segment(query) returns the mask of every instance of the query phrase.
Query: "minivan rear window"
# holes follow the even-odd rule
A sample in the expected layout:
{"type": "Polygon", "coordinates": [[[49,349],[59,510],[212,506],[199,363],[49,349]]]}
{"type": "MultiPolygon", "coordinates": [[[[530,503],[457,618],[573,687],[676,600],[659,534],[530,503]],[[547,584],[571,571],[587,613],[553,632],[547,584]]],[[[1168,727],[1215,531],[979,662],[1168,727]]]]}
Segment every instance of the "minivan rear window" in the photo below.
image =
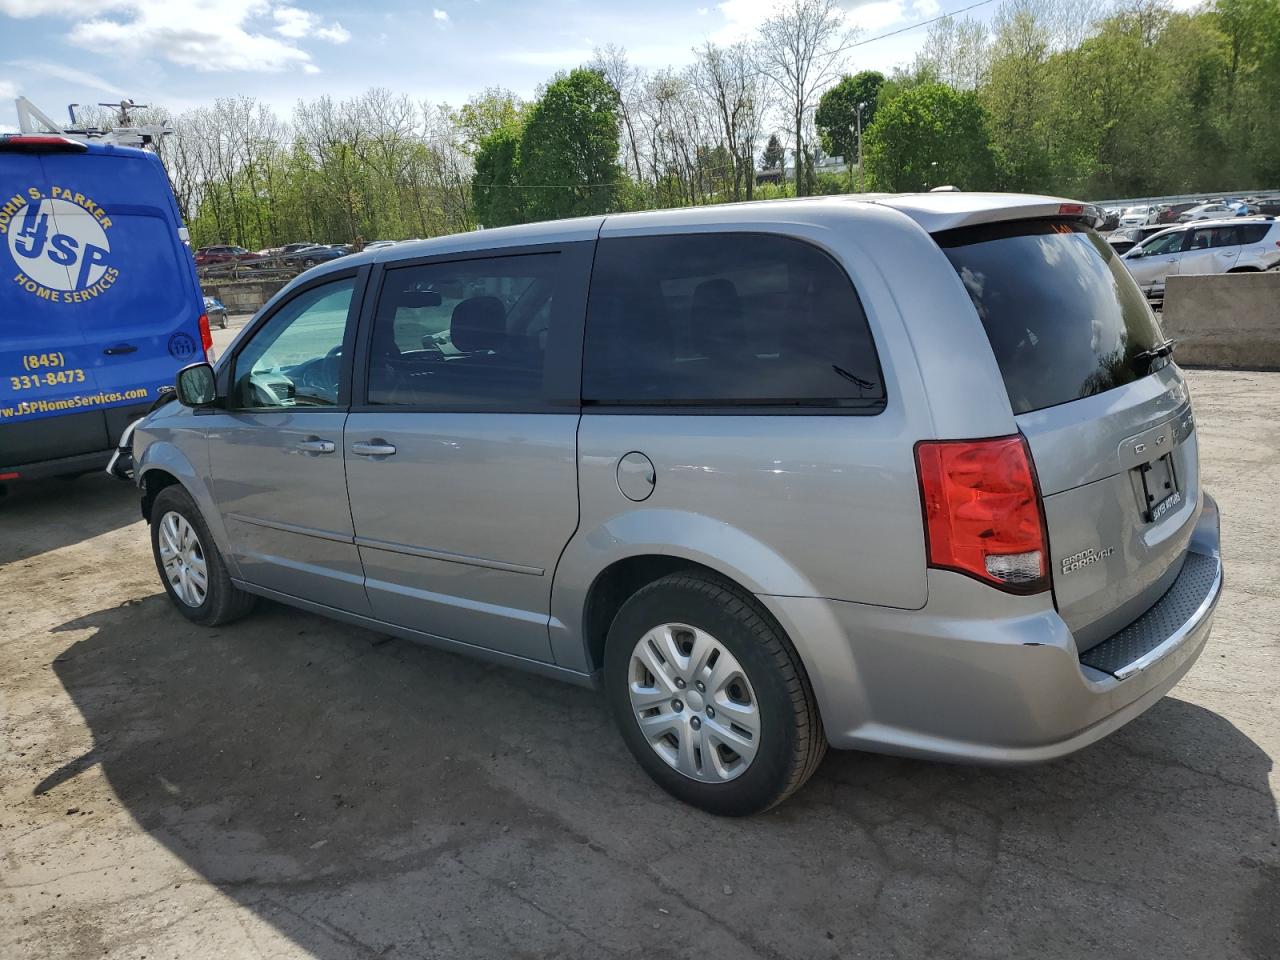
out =
{"type": "Polygon", "coordinates": [[[598,243],[590,290],[584,355],[582,397],[588,404],[786,407],[813,406],[846,408],[849,412],[875,413],[884,407],[885,390],[865,312],[845,271],[822,250],[801,240],[767,233],[711,233],[662,236],[607,238],[598,243]]]}
{"type": "Polygon", "coordinates": [[[997,361],[1015,414],[1043,409],[1117,388],[1147,374],[1151,365],[1138,355],[1162,343],[1164,338],[1143,295],[1112,247],[1086,227],[1072,221],[1040,220],[999,223],[944,232],[934,236],[962,280],[979,314],[997,361]]]}

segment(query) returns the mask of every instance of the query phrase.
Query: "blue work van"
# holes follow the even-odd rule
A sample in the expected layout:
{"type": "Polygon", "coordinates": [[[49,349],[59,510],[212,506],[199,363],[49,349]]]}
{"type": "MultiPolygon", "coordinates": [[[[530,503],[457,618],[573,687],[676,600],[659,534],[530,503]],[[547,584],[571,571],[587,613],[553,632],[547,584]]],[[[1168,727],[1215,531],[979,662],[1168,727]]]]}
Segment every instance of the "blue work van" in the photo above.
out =
{"type": "Polygon", "coordinates": [[[212,341],[201,293],[177,207],[163,167],[154,154],[140,149],[50,135],[0,135],[0,483],[88,471],[104,466],[126,425],[146,412],[181,367],[207,357],[212,341]]]}

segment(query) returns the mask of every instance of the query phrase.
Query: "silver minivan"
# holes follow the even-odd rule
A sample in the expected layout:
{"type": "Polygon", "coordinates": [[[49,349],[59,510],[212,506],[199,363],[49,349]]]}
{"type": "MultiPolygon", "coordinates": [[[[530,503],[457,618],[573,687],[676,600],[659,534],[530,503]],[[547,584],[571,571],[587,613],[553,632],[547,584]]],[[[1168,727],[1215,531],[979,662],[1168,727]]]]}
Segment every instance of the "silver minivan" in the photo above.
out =
{"type": "Polygon", "coordinates": [[[226,624],[263,597],[359,625],[603,690],[629,749],[653,779],[676,797],[718,814],[750,814],[782,801],[812,775],[828,746],[964,761],[1018,763],[1058,758],[1108,734],[1158,701],[1189,669],[1205,644],[1222,582],[1216,504],[1200,487],[1195,424],[1185,380],[1141,292],[1109,246],[1089,228],[1092,208],[1051,197],[956,193],[817,198],[585,218],[437,238],[348,257],[303,273],[265,306],[217,362],[184,369],[173,402],[154,410],[133,432],[133,463],[162,581],[179,612],[197,624],[226,624]]]}

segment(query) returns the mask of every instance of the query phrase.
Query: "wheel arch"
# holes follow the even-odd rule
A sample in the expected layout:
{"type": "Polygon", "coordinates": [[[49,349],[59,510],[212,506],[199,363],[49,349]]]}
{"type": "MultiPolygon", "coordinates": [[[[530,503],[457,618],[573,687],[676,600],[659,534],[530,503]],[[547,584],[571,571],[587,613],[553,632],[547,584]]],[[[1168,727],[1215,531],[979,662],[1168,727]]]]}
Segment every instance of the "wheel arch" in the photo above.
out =
{"type": "Polygon", "coordinates": [[[208,478],[195,469],[178,445],[167,439],[143,436],[147,441],[135,466],[136,481],[142,493],[142,509],[144,518],[149,522],[151,505],[162,490],[175,484],[179,485],[189,494],[199,510],[232,576],[238,578],[239,574],[223,520],[212,494],[208,478]]]}
{"type": "Polygon", "coordinates": [[[580,529],[565,549],[555,573],[551,599],[551,642],[557,665],[591,674],[599,669],[603,635],[621,603],[643,585],[678,569],[694,568],[751,594],[777,620],[767,595],[819,597],[814,585],[788,560],[746,532],[708,516],[687,511],[644,509],[613,516],[593,529],[580,529]]]}

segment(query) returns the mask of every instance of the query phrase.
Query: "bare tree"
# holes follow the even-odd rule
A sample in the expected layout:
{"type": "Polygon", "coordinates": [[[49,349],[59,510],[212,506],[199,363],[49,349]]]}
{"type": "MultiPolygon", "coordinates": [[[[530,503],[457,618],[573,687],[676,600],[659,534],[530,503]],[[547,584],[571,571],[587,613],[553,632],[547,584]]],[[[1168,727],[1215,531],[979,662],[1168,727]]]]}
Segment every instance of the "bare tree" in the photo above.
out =
{"type": "Polygon", "coordinates": [[[618,92],[620,119],[626,139],[628,157],[624,157],[624,168],[627,164],[638,180],[643,179],[643,170],[641,165],[637,127],[645,79],[643,71],[629,63],[625,48],[611,44],[595,49],[591,64],[618,92]]]}
{"type": "Polygon", "coordinates": [[[758,53],[762,71],[771,79],[786,107],[794,138],[797,196],[804,192],[804,177],[801,170],[805,153],[804,135],[807,118],[815,107],[819,94],[838,78],[845,55],[857,32],[847,27],[843,11],[836,0],[783,0],[761,26],[758,53]]]}

